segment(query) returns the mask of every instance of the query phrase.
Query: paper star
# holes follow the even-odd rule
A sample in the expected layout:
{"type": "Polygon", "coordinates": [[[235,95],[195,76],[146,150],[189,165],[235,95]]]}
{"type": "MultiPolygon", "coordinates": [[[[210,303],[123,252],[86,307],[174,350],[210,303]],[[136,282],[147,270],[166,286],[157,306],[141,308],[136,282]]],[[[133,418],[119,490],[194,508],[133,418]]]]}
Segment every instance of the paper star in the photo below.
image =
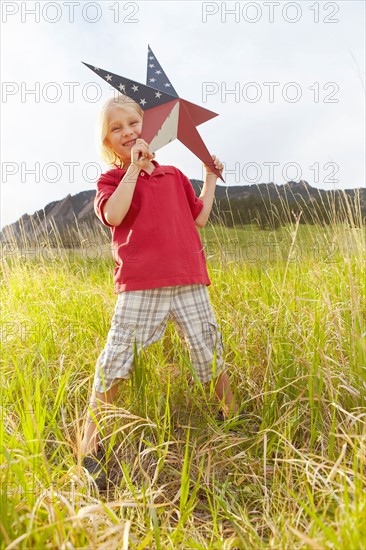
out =
{"type": "Polygon", "coordinates": [[[148,56],[146,85],[128,79],[100,68],[97,73],[92,65],[83,63],[101,77],[108,80],[118,92],[123,85],[124,95],[139,103],[144,112],[141,138],[148,142],[150,151],[154,152],[175,139],[177,139],[189,149],[223,181],[222,175],[215,167],[211,156],[197,130],[197,126],[218,115],[213,112],[180,98],[148,45],[148,56]],[[157,74],[159,76],[153,80],[154,86],[148,85],[157,74]],[[154,58],[154,67],[148,62],[154,58]],[[159,70],[154,70],[156,66],[159,70]]]}

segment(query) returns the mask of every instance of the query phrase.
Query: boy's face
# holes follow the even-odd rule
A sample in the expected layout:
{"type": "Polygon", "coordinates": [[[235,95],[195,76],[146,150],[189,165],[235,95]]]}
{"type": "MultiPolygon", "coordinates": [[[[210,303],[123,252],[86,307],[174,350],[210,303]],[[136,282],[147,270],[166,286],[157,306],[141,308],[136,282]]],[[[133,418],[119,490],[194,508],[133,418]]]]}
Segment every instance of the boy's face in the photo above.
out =
{"type": "Polygon", "coordinates": [[[136,139],[140,137],[142,129],[142,118],[132,106],[120,107],[112,106],[109,111],[107,139],[115,153],[127,164],[131,161],[131,149],[136,142],[136,139]]]}

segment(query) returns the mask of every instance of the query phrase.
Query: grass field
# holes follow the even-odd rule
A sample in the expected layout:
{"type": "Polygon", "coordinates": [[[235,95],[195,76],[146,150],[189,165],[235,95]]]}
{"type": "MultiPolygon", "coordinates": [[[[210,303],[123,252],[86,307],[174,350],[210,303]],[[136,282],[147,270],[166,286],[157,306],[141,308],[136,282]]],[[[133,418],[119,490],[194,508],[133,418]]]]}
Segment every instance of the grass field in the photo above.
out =
{"type": "Polygon", "coordinates": [[[213,225],[200,230],[212,283],[208,290],[223,334],[226,365],[233,389],[250,416],[260,422],[260,431],[254,435],[247,426],[234,432],[229,424],[218,425],[215,418],[219,405],[213,392],[193,383],[190,373],[189,356],[170,323],[163,339],[143,352],[138,362],[145,376],[137,388],[137,377],[122,384],[116,403],[104,414],[102,429],[105,443],[110,443],[113,482],[107,494],[97,494],[80,465],[79,443],[97,357],[104,346],[116,299],[112,279],[114,264],[107,241],[97,229],[85,236],[79,232],[80,249],[66,250],[49,246],[5,250],[2,263],[3,300],[2,359],[1,548],[206,549],[361,549],[366,547],[366,349],[365,229],[335,224],[327,227],[298,225],[294,223],[273,231],[259,231],[255,225],[230,229],[213,225]]]}

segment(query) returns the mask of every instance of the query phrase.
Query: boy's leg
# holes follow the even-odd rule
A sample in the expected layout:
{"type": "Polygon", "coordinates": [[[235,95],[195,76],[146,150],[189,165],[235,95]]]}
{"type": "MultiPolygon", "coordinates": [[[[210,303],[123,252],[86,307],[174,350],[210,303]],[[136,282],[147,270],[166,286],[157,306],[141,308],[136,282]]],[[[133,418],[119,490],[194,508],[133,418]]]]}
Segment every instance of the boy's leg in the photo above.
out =
{"type": "Polygon", "coordinates": [[[92,411],[88,411],[84,430],[84,434],[81,445],[81,454],[96,453],[98,444],[100,438],[98,432],[97,426],[94,421],[94,418],[99,421],[101,410],[104,404],[112,403],[117,391],[119,384],[117,383],[104,393],[100,392],[96,392],[94,386],[92,392],[89,404],[92,411]]]}
{"type": "MultiPolygon", "coordinates": [[[[221,404],[223,413],[225,417],[233,416],[238,412],[239,408],[235,400],[234,396],[230,387],[229,380],[226,372],[222,371],[218,376],[216,380],[215,387],[215,392],[221,404]]],[[[207,381],[207,385],[211,384],[211,381],[207,381]]]]}
{"type": "Polygon", "coordinates": [[[172,314],[179,336],[183,333],[188,344],[192,363],[201,382],[207,385],[211,383],[214,354],[216,355],[216,368],[219,373],[215,382],[215,393],[219,399],[225,416],[234,415],[239,408],[234,399],[226,372],[224,371],[222,335],[216,322],[215,314],[210,302],[206,285],[186,285],[188,286],[177,287],[172,314]]]}
{"type": "Polygon", "coordinates": [[[141,349],[159,340],[165,331],[169,310],[171,289],[167,287],[138,291],[131,291],[120,293],[115,307],[115,311],[107,338],[107,342],[98,359],[90,403],[91,412],[87,416],[86,426],[82,444],[82,454],[95,450],[99,439],[93,415],[99,420],[101,405],[113,402],[118,385],[113,382],[117,379],[129,379],[134,363],[134,345],[137,344],[138,355],[141,349]],[[110,387],[106,392],[100,391],[95,391],[95,387],[102,391],[103,386],[110,387]]]}

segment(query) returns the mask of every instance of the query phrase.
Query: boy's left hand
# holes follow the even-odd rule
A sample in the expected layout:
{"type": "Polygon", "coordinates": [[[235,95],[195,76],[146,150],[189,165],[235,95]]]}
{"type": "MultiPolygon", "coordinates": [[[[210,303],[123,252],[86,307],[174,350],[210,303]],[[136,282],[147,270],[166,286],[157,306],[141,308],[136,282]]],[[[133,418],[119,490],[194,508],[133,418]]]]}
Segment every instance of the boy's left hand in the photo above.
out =
{"type": "MultiPolygon", "coordinates": [[[[224,166],[223,164],[219,159],[219,158],[214,155],[212,155],[212,160],[213,158],[215,168],[221,172],[222,173],[223,168],[224,170],[224,166]]],[[[206,174],[209,175],[215,175],[217,178],[217,176],[205,163],[204,166],[206,170],[206,174]]]]}

